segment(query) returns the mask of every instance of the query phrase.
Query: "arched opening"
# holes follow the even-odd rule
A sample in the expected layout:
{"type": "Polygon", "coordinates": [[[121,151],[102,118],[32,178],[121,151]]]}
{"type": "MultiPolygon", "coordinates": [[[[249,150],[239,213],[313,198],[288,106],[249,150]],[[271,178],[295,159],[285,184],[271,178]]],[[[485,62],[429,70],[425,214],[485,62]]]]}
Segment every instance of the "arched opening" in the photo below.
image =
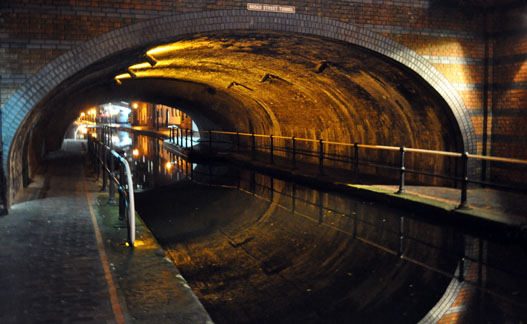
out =
{"type": "Polygon", "coordinates": [[[202,129],[246,130],[257,133],[278,134],[294,133],[309,137],[321,136],[344,141],[371,142],[449,150],[475,150],[474,132],[467,111],[459,97],[449,84],[426,60],[379,35],[368,33],[357,26],[318,19],[308,29],[303,25],[314,18],[297,14],[286,21],[280,14],[261,17],[249,12],[220,11],[198,15],[217,16],[219,21],[205,27],[195,23],[200,17],[183,15],[161,18],[154,24],[141,24],[113,32],[78,49],[83,57],[75,57],[73,52],[61,57],[45,68],[18,91],[5,110],[14,114],[8,122],[12,124],[4,134],[4,163],[9,181],[9,198],[20,188],[22,153],[19,149],[28,129],[35,125],[33,156],[40,157],[42,151],[47,152],[58,148],[66,127],[86,107],[115,100],[139,100],[180,107],[190,115],[202,129]],[[160,74],[123,80],[121,87],[115,83],[114,77],[145,61],[144,53],[157,46],[167,44],[167,40],[185,44],[160,74]],[[148,36],[140,39],[132,36],[148,29],[148,36]],[[220,59],[219,50],[229,53],[229,58],[220,59]],[[250,60],[240,59],[241,54],[250,56],[250,60]],[[281,32],[258,32],[258,30],[277,30],[281,32]],[[228,16],[237,16],[236,21],[229,21],[228,16]],[[353,105],[362,108],[353,110],[346,108],[353,105]],[[409,113],[405,109],[406,102],[411,109],[409,113]],[[384,72],[391,77],[382,79],[384,72]],[[308,107],[309,113],[300,110],[308,107]],[[54,124],[53,130],[45,127],[54,124]],[[428,137],[435,130],[440,132],[428,137]],[[121,41],[109,41],[113,37],[121,41]],[[301,120],[304,126],[294,121],[301,120]]]}

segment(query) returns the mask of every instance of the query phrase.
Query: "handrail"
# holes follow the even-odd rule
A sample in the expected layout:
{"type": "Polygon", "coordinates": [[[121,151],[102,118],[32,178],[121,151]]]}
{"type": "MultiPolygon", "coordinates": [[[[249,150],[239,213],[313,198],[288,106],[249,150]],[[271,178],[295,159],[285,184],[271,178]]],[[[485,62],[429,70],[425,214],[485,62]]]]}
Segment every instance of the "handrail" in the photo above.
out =
{"type": "MultiPolygon", "coordinates": [[[[123,157],[113,150],[111,150],[112,155],[114,155],[121,163],[125,168],[125,173],[127,178],[128,192],[127,196],[128,198],[128,217],[130,233],[129,232],[130,242],[133,247],[135,240],[135,203],[133,183],[132,174],[131,169],[127,160],[123,157]]],[[[122,186],[124,191],[124,187],[119,180],[119,185],[122,186]]]]}
{"type": "Polygon", "coordinates": [[[135,237],[135,204],[133,182],[131,169],[127,160],[106,144],[91,137],[88,143],[93,143],[92,153],[95,157],[97,161],[96,168],[97,178],[99,174],[99,164],[103,167],[102,173],[103,175],[103,181],[101,190],[106,190],[106,184],[107,176],[110,181],[109,188],[109,202],[113,202],[114,189],[113,186],[114,184],[118,186],[119,198],[119,219],[123,221],[126,216],[128,232],[128,242],[131,247],[134,247],[135,237]],[[124,168],[120,168],[120,173],[119,178],[113,174],[115,170],[114,165],[114,158],[119,161],[124,168]],[[110,165],[108,165],[107,154],[110,153],[110,165]],[[126,186],[128,186],[128,192],[126,192],[126,186]]]}
{"type": "MultiPolygon", "coordinates": [[[[191,131],[191,149],[194,149],[194,141],[192,133],[207,134],[208,150],[212,153],[213,134],[235,136],[235,140],[221,139],[213,142],[223,145],[233,145],[236,151],[240,151],[242,144],[246,147],[250,147],[253,157],[256,151],[269,152],[269,161],[273,165],[275,152],[290,154],[293,168],[296,168],[297,156],[303,155],[311,160],[318,159],[320,175],[324,175],[324,161],[332,161],[342,163],[348,163],[354,166],[355,179],[359,179],[359,166],[363,165],[381,168],[399,170],[399,189],[397,193],[403,193],[405,189],[405,177],[408,173],[455,181],[456,185],[461,183],[461,196],[458,208],[468,208],[467,189],[469,183],[479,184],[483,182],[470,178],[469,167],[469,160],[480,160],[527,165],[527,160],[499,157],[485,156],[463,152],[454,152],[382,145],[337,142],[320,139],[310,139],[292,136],[272,135],[209,130],[205,131],[191,131]],[[435,156],[449,157],[460,159],[461,173],[453,176],[449,174],[445,175],[432,173],[422,170],[406,169],[405,157],[407,153],[429,154],[435,156]],[[399,152],[399,161],[391,164],[380,164],[359,158],[359,149],[365,149],[379,151],[399,152]],[[335,145],[348,148],[349,152],[344,156],[328,152],[327,145],[335,145]],[[269,139],[269,143],[256,144],[256,137],[269,139]],[[280,146],[276,144],[277,139],[292,141],[290,145],[284,144],[280,146]],[[296,146],[301,142],[312,143],[308,149],[304,147],[300,149],[296,146]],[[250,144],[241,142],[241,137],[250,137],[250,144]]],[[[188,130],[179,129],[171,133],[171,142],[179,146],[188,147],[188,130]]],[[[502,188],[508,186],[486,182],[486,185],[502,188]]]]}

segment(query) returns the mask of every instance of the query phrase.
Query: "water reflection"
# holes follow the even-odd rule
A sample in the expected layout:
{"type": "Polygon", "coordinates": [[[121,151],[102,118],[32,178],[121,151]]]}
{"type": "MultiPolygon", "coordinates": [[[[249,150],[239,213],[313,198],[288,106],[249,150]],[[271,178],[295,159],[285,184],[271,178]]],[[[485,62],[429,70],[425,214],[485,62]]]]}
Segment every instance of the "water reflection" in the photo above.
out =
{"type": "MultiPolygon", "coordinates": [[[[521,310],[527,300],[525,280],[499,270],[486,270],[487,263],[498,259],[504,264],[520,259],[525,260],[525,251],[517,247],[503,247],[468,236],[449,228],[443,228],[417,220],[398,210],[355,199],[337,193],[318,190],[253,172],[222,165],[208,164],[193,165],[164,149],[162,141],[139,135],[132,135],[133,145],[126,149],[126,156],[131,160],[138,189],[150,189],[137,196],[137,209],[158,240],[169,253],[216,323],[418,323],[445,294],[460,263],[467,283],[479,287],[467,302],[477,301],[478,308],[467,322],[482,322],[475,319],[484,319],[502,323],[513,322],[526,314],[521,310]],[[500,258],[485,253],[500,250],[500,258]],[[500,309],[514,309],[511,316],[500,309]]],[[[525,261],[519,261],[523,270],[525,261]]]]}

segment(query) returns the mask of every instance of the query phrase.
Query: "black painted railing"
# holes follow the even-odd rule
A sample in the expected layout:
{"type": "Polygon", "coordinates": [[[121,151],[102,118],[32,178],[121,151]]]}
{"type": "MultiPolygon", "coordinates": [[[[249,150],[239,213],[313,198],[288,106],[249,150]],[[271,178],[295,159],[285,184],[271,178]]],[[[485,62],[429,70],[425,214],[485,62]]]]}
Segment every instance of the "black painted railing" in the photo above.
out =
{"type": "Polygon", "coordinates": [[[207,150],[211,152],[221,152],[225,151],[251,153],[254,157],[258,153],[267,152],[269,163],[274,164],[276,156],[283,156],[289,159],[292,167],[296,168],[298,160],[313,162],[318,164],[318,172],[324,175],[327,162],[343,164],[354,173],[355,182],[358,182],[361,168],[381,168],[397,175],[399,187],[397,193],[404,193],[407,174],[429,177],[450,181],[454,183],[453,187],[460,187],[460,202],[458,208],[468,208],[467,189],[471,183],[495,188],[512,190],[527,191],[527,187],[513,183],[479,180],[475,177],[471,176],[470,167],[472,161],[489,161],[521,166],[527,171],[527,160],[478,155],[465,152],[454,152],[382,145],[375,145],[356,143],[346,143],[316,139],[301,138],[297,137],[221,131],[199,131],[170,127],[170,140],[173,144],[192,150],[199,144],[201,150],[207,150]],[[420,165],[414,161],[419,157],[413,157],[414,163],[407,163],[407,156],[411,153],[421,156],[426,155],[438,158],[453,159],[446,162],[453,171],[448,174],[439,173],[434,170],[418,169],[414,167],[420,165]],[[375,151],[378,155],[376,161],[365,157],[375,151]]]}

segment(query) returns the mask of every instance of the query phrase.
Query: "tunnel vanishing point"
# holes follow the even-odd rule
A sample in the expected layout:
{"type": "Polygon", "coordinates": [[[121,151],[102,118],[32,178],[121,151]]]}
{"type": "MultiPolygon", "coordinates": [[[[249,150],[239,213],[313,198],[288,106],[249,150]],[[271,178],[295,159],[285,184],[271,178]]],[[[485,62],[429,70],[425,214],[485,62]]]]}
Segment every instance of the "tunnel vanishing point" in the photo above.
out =
{"type": "MultiPolygon", "coordinates": [[[[192,117],[199,128],[314,138],[343,142],[402,146],[447,151],[466,152],[523,159],[527,159],[527,3],[520,0],[337,1],[265,1],[261,2],[196,0],[192,1],[143,0],[118,1],[4,0],[1,5],[1,44],[2,172],[3,204],[8,207],[17,193],[38,169],[43,155],[59,148],[66,129],[82,110],[93,105],[122,100],[138,100],[177,107],[192,117]]],[[[482,178],[502,177],[523,181],[525,176],[492,163],[470,166],[479,169],[482,178]]],[[[430,159],[431,168],[449,168],[430,159]]]]}

